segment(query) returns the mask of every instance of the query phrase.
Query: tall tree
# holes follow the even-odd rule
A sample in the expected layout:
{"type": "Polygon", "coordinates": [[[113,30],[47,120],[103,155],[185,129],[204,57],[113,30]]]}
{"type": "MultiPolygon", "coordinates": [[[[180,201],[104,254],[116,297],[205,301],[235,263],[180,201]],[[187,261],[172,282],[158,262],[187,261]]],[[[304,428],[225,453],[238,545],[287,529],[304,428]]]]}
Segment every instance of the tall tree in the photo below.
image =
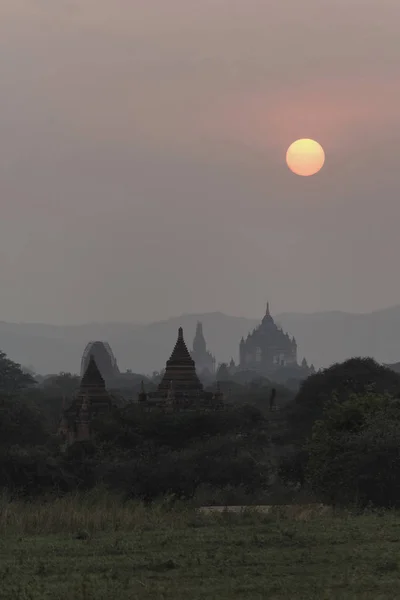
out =
{"type": "Polygon", "coordinates": [[[292,426],[292,441],[302,444],[311,433],[314,422],[322,416],[326,404],[331,401],[333,393],[338,403],[345,402],[351,395],[360,394],[370,391],[379,394],[388,394],[399,397],[400,391],[400,375],[390,369],[379,364],[371,358],[353,358],[341,363],[335,364],[312,376],[303,382],[293,403],[289,406],[288,416],[292,426]]]}
{"type": "Polygon", "coordinates": [[[400,507],[400,401],[389,396],[370,393],[353,395],[342,404],[334,402],[325,409],[322,420],[316,422],[313,428],[313,435],[307,447],[306,479],[312,490],[324,501],[332,503],[359,505],[364,507],[369,504],[386,507],[400,507]]]}
{"type": "Polygon", "coordinates": [[[58,391],[64,396],[69,398],[73,396],[76,391],[79,387],[80,381],[80,376],[72,374],[68,372],[60,372],[59,374],[50,376],[46,379],[44,383],[44,387],[48,389],[53,388],[58,391]]]}
{"type": "Polygon", "coordinates": [[[23,389],[33,385],[36,383],[32,375],[22,370],[21,365],[10,360],[4,352],[0,351],[0,395],[12,395],[17,393],[23,389]]]}

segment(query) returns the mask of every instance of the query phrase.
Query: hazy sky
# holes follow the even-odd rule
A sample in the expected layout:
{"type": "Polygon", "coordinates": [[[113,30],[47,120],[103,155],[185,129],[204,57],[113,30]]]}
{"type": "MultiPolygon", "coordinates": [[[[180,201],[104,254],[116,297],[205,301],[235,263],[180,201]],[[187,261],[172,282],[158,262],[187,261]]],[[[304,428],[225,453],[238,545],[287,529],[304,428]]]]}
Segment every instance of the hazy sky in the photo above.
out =
{"type": "Polygon", "coordinates": [[[261,316],[268,297],[273,312],[331,310],[365,311],[400,303],[398,267],[400,252],[400,76],[400,0],[2,0],[0,7],[0,283],[1,289],[0,320],[76,323],[88,321],[145,321],[191,312],[222,310],[235,315],[261,316]],[[303,178],[292,175],[283,162],[288,145],[299,137],[313,137],[323,145],[327,157],[324,169],[315,177],[303,178]]]}

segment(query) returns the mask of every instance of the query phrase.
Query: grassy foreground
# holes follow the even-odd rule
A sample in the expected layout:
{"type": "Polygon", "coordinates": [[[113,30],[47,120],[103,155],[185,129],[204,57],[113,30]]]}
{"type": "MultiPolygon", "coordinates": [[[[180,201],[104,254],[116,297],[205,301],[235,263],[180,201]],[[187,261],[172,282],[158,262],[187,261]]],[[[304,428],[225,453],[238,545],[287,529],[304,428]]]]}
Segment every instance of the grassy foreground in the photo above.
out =
{"type": "Polygon", "coordinates": [[[91,494],[83,497],[76,496],[39,504],[0,501],[0,599],[5,600],[133,600],[220,600],[297,599],[312,600],[360,598],[378,600],[400,598],[400,516],[392,513],[359,516],[319,514],[310,510],[293,511],[290,516],[282,509],[265,514],[200,514],[191,508],[177,507],[170,510],[161,505],[148,509],[136,503],[124,504],[108,496],[91,494]]]}

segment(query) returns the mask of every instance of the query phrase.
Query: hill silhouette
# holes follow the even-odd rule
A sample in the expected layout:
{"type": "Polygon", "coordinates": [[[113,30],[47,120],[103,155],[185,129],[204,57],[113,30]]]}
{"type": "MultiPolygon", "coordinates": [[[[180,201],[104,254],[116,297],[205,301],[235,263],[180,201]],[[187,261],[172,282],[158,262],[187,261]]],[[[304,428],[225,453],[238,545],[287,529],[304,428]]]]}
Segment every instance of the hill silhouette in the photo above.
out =
{"type": "MultiPolygon", "coordinates": [[[[257,319],[231,316],[219,312],[202,314],[188,314],[148,324],[120,323],[89,324],[69,326],[61,326],[42,324],[0,322],[0,348],[12,359],[43,374],[65,371],[79,372],[82,353],[87,343],[92,340],[105,340],[110,343],[122,372],[128,368],[135,372],[150,373],[163,367],[173,348],[179,326],[183,326],[186,343],[191,349],[197,321],[202,320],[207,344],[219,362],[229,361],[232,356],[237,362],[239,341],[261,321],[257,319]]],[[[308,314],[296,313],[284,313],[273,317],[275,321],[297,339],[299,361],[304,356],[317,367],[323,367],[353,356],[370,356],[383,363],[397,363],[400,359],[400,306],[365,314],[353,314],[341,312],[324,312],[308,314]]]]}

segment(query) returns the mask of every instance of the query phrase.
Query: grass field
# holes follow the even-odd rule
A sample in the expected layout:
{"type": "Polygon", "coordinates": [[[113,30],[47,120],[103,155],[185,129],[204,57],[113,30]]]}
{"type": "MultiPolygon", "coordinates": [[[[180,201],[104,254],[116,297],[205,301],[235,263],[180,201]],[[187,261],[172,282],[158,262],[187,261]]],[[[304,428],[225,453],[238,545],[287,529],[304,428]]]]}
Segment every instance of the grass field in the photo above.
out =
{"type": "Polygon", "coordinates": [[[376,600],[400,598],[400,516],[392,513],[359,516],[319,514],[312,510],[273,510],[266,514],[200,514],[193,509],[183,507],[168,509],[160,504],[150,509],[134,503],[125,505],[106,495],[89,494],[29,506],[16,502],[0,501],[0,600],[133,600],[183,600],[334,599],[344,600],[357,598],[376,600]]]}

